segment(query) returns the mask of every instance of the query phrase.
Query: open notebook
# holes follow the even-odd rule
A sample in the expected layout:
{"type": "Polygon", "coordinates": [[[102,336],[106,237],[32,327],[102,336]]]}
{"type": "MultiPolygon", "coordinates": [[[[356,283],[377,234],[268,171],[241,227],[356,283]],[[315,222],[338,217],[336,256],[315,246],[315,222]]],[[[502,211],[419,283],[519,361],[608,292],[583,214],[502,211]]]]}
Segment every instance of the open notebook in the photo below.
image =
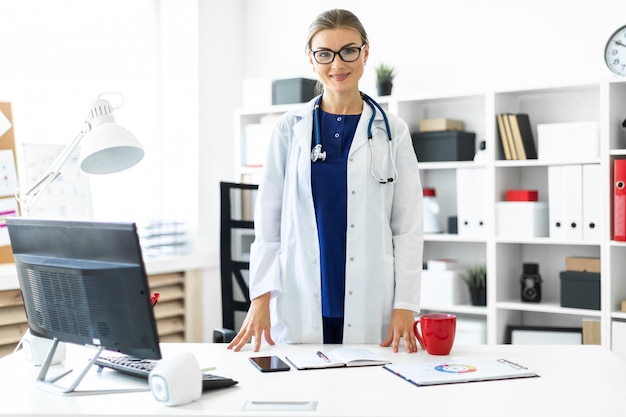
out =
{"type": "Polygon", "coordinates": [[[427,360],[429,361],[384,365],[385,369],[413,384],[421,386],[481,381],[535,377],[539,375],[520,365],[504,359],[492,358],[443,358],[439,360],[427,360]]]}

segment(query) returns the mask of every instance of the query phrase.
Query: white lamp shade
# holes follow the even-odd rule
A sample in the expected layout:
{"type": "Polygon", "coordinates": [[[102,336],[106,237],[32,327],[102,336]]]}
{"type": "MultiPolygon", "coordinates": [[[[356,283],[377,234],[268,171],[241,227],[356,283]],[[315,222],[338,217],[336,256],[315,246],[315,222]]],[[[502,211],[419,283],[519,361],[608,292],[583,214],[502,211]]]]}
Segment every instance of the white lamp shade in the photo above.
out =
{"type": "Polygon", "coordinates": [[[102,123],[96,125],[86,134],[81,143],[80,166],[84,172],[92,174],[107,174],[121,171],[129,168],[140,162],[144,155],[144,150],[135,136],[126,129],[114,123],[102,123]]]}

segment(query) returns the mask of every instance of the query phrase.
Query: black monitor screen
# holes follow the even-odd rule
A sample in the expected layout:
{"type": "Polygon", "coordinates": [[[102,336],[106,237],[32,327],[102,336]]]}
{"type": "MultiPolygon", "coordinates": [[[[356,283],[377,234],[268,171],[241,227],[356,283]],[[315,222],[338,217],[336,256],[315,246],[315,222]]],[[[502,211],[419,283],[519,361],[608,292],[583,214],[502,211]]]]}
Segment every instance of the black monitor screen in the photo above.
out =
{"type": "Polygon", "coordinates": [[[159,342],[141,250],[135,224],[13,218],[7,218],[7,225],[30,330],[35,335],[70,343],[99,347],[145,359],[161,359],[159,342]]]}

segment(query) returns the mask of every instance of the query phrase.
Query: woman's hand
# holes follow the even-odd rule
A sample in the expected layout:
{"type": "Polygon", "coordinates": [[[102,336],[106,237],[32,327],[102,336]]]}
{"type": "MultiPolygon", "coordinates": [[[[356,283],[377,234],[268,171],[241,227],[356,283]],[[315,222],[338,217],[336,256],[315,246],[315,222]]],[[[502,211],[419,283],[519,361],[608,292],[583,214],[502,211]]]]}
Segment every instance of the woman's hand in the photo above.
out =
{"type": "Polygon", "coordinates": [[[383,347],[393,346],[393,351],[398,353],[400,339],[403,338],[407,353],[417,352],[418,348],[417,342],[413,330],[414,316],[412,310],[396,309],[393,312],[387,339],[379,345],[383,347]]]}
{"type": "Polygon", "coordinates": [[[269,306],[270,300],[270,293],[268,292],[252,300],[245,319],[239,332],[231,342],[227,348],[236,351],[240,351],[254,336],[254,351],[258,352],[260,349],[262,337],[265,337],[266,342],[271,345],[275,345],[270,334],[270,310],[269,306]]]}

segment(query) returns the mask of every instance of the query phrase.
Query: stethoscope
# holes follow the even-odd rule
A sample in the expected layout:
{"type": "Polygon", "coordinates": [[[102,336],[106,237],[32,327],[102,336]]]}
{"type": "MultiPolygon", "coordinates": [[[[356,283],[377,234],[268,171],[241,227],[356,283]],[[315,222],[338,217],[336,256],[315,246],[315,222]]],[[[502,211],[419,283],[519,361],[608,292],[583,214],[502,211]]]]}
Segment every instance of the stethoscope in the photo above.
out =
{"type": "MultiPolygon", "coordinates": [[[[391,142],[393,141],[387,116],[381,106],[374,100],[366,94],[361,93],[363,100],[369,105],[372,110],[372,114],[369,121],[367,131],[369,148],[371,157],[370,172],[373,178],[381,184],[391,183],[398,180],[398,174],[392,154],[391,142]],[[376,110],[380,111],[384,121],[387,135],[387,141],[389,158],[393,169],[393,176],[386,179],[376,175],[374,171],[374,154],[372,142],[373,136],[372,131],[372,127],[376,114],[376,110]]],[[[320,128],[321,122],[321,117],[320,106],[322,95],[316,101],[314,107],[313,127],[315,144],[312,149],[311,154],[311,162],[324,161],[326,158],[326,152],[322,149],[320,128]]]]}

